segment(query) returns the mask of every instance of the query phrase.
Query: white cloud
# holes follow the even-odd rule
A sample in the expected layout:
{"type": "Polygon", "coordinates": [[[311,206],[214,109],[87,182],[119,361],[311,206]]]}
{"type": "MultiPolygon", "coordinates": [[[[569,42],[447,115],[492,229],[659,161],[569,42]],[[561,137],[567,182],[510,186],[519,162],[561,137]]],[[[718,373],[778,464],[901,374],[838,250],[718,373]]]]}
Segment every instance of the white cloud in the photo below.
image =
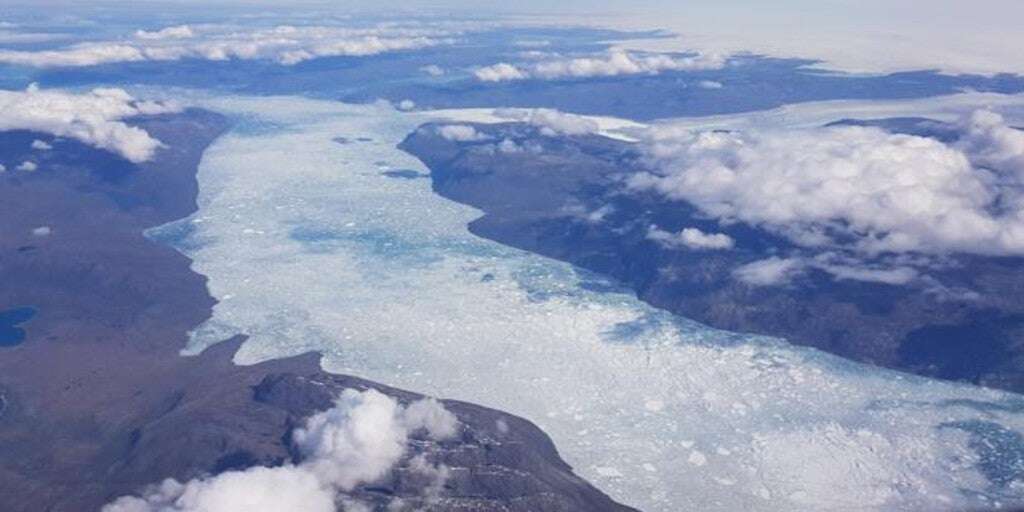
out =
{"type": "Polygon", "coordinates": [[[307,459],[302,465],[318,475],[320,479],[346,492],[361,483],[375,481],[388,472],[404,453],[409,434],[423,428],[431,439],[441,440],[454,436],[457,426],[457,419],[434,399],[421,399],[404,408],[388,396],[372,390],[362,393],[346,390],[333,408],[309,418],[305,428],[296,430],[293,436],[295,444],[307,459]]]}
{"type": "Polygon", "coordinates": [[[816,266],[832,275],[836,280],[852,280],[897,285],[905,284],[917,278],[919,274],[916,270],[910,267],[903,266],[891,268],[873,268],[861,266],[856,266],[824,264],[816,266]]]}
{"type": "Polygon", "coordinates": [[[68,39],[70,37],[68,34],[45,32],[18,32],[3,30],[3,25],[0,25],[0,44],[25,44],[51,42],[68,39]]]}
{"type": "Polygon", "coordinates": [[[401,420],[402,409],[393,399],[375,391],[360,393],[349,390],[342,395],[334,408],[317,414],[309,418],[305,428],[296,430],[293,435],[294,443],[308,460],[305,465],[323,481],[329,482],[343,490],[350,490],[360,483],[374,481],[385,475],[404,453],[408,431],[401,420]]]}
{"type": "Polygon", "coordinates": [[[275,468],[256,467],[243,471],[229,471],[212,478],[192,480],[184,484],[169,479],[138,497],[122,497],[104,507],[102,512],[272,512],[291,511],[314,512],[335,512],[333,489],[324,486],[313,473],[301,470],[292,465],[275,468]]]}
{"type": "MultiPolygon", "coordinates": [[[[423,494],[428,503],[435,502],[440,496],[444,484],[449,478],[451,473],[449,468],[443,464],[434,464],[430,463],[425,454],[420,454],[410,460],[409,467],[411,471],[426,478],[428,481],[424,490],[423,494]]],[[[404,510],[400,503],[394,508],[397,510],[404,510]]]]}
{"type": "Polygon", "coordinates": [[[520,153],[524,151],[522,147],[511,139],[505,138],[500,142],[497,146],[498,151],[505,154],[520,153]]]}
{"type": "Polygon", "coordinates": [[[48,226],[39,226],[41,227],[34,228],[31,232],[33,236],[42,237],[48,236],[52,233],[52,229],[48,226]]]}
{"type": "Polygon", "coordinates": [[[530,109],[503,108],[494,110],[494,115],[499,118],[526,123],[540,128],[542,134],[547,136],[566,135],[577,135],[595,133],[601,129],[599,123],[593,119],[587,117],[544,108],[530,109]]]}
{"type": "Polygon", "coordinates": [[[1018,0],[981,0],[974,2],[959,0],[933,0],[926,4],[918,0],[839,0],[827,2],[810,2],[806,0],[776,0],[769,10],[749,1],[742,4],[709,0],[695,0],[686,3],[686,9],[644,8],[619,9],[613,16],[600,17],[596,12],[587,16],[601,26],[629,30],[665,29],[677,33],[677,37],[639,39],[623,42],[622,47],[636,50],[659,51],[686,48],[706,52],[736,53],[742,52],[788,58],[793,57],[824,61],[822,66],[843,71],[877,73],[899,71],[937,69],[952,73],[1024,73],[1024,63],[1018,54],[1024,40],[1019,21],[1024,15],[1024,4],[1018,0]]]}
{"type": "Polygon", "coordinates": [[[195,34],[189,25],[180,25],[168,27],[155,31],[151,31],[139,30],[134,33],[135,37],[139,39],[150,40],[175,39],[186,39],[194,37],[195,34]]]}
{"type": "Polygon", "coordinates": [[[703,80],[697,83],[697,85],[700,88],[713,90],[717,89],[721,89],[725,86],[721,82],[710,80],[703,80]]]}
{"type": "Polygon", "coordinates": [[[604,205],[599,208],[586,214],[583,218],[589,223],[596,224],[604,221],[607,216],[615,212],[615,208],[610,205],[604,205]]]}
{"type": "Polygon", "coordinates": [[[735,243],[731,237],[722,233],[706,233],[696,228],[685,228],[677,233],[672,233],[652,225],[647,232],[647,238],[669,248],[686,248],[698,250],[712,250],[731,249],[735,243]]]}
{"type": "Polygon", "coordinates": [[[117,153],[133,162],[140,162],[150,159],[161,143],[140,128],[128,126],[121,120],[138,115],[164,113],[178,110],[178,106],[137,100],[121,89],[95,89],[90,92],[79,94],[55,90],[41,90],[33,85],[24,91],[0,91],[0,130],[24,129],[47,133],[53,135],[73,138],[87,144],[117,153]]]}
{"type": "Polygon", "coordinates": [[[781,258],[773,256],[768,258],[752,262],[736,268],[732,273],[735,278],[747,284],[754,286],[772,286],[786,284],[801,273],[805,269],[805,264],[802,260],[794,258],[781,258]]]}
{"type": "Polygon", "coordinates": [[[233,30],[215,27],[200,30],[187,26],[169,27],[156,32],[137,31],[133,40],[85,42],[58,49],[33,51],[0,50],[0,63],[42,67],[66,67],[89,66],[107,63],[147,61],[174,61],[184,59],[198,59],[218,61],[233,59],[267,59],[290,65],[321,57],[342,56],[366,56],[395,51],[417,49],[452,42],[451,33],[438,29],[418,28],[389,25],[382,25],[377,27],[359,28],[315,26],[282,26],[266,29],[243,29],[233,30]]]}
{"type": "Polygon", "coordinates": [[[523,145],[509,138],[504,138],[499,142],[494,144],[476,147],[477,151],[492,155],[498,153],[509,155],[526,153],[535,154],[539,154],[543,152],[542,146],[534,141],[526,141],[523,145]]]}
{"type": "Polygon", "coordinates": [[[416,105],[414,101],[408,99],[404,99],[397,104],[397,109],[403,111],[409,111],[415,109],[416,105]]]}
{"type": "Polygon", "coordinates": [[[6,172],[6,166],[2,164],[0,164],[0,173],[6,172]]]}
{"type": "Polygon", "coordinates": [[[412,403],[405,409],[403,420],[406,428],[411,431],[423,428],[431,439],[442,440],[455,436],[457,429],[457,418],[448,411],[436,400],[432,398],[426,398],[412,403]]]}
{"type": "Polygon", "coordinates": [[[1021,162],[1024,134],[1008,128],[999,116],[982,112],[962,121],[966,135],[961,143],[950,145],[928,138],[891,134],[876,128],[842,127],[795,130],[783,129],[744,133],[708,132],[696,133],[667,126],[652,129],[646,147],[656,173],[636,175],[629,184],[635,189],[654,189],[673,199],[686,200],[706,214],[725,222],[740,221],[776,232],[803,247],[838,248],[868,255],[910,252],[941,254],[956,252],[993,255],[1024,255],[1024,203],[1021,162]],[[991,171],[981,165],[999,167],[991,171]]]}
{"type": "Polygon", "coordinates": [[[429,75],[436,77],[441,76],[445,74],[445,70],[439,66],[435,65],[428,65],[420,68],[420,70],[429,75]]]}
{"type": "Polygon", "coordinates": [[[526,79],[530,77],[527,72],[508,63],[499,63],[493,65],[480,68],[474,71],[474,74],[479,80],[487,82],[495,82],[526,79]]]}
{"type": "Polygon", "coordinates": [[[616,212],[615,207],[610,204],[603,205],[596,209],[591,209],[576,199],[570,201],[561,208],[561,212],[574,218],[589,224],[598,224],[604,221],[607,216],[616,212]]]}
{"type": "Polygon", "coordinates": [[[30,172],[38,170],[38,165],[34,162],[30,161],[24,161],[16,167],[16,170],[30,172]]]}
{"type": "Polygon", "coordinates": [[[89,66],[113,62],[130,62],[147,60],[147,55],[138,47],[127,44],[109,43],[84,43],[57,50],[22,51],[14,50],[0,50],[0,63],[42,67],[56,67],[89,66]]]}
{"type": "Polygon", "coordinates": [[[989,110],[979,110],[960,120],[959,127],[963,135],[956,145],[967,154],[976,165],[983,166],[997,171],[1002,170],[1015,173],[1018,180],[1024,184],[1024,132],[1008,126],[1002,116],[989,110]]]}
{"type": "Polygon", "coordinates": [[[545,40],[518,40],[513,42],[514,46],[525,48],[537,48],[550,46],[552,42],[545,40]]]}
{"type": "Polygon", "coordinates": [[[448,140],[459,142],[481,141],[487,138],[473,127],[468,125],[452,124],[454,125],[444,125],[437,128],[437,133],[442,137],[448,140]]]}
{"type": "MultiPolygon", "coordinates": [[[[170,479],[138,496],[121,497],[103,508],[103,512],[278,512],[283,511],[334,512],[336,500],[356,508],[359,504],[344,497],[343,493],[361,484],[375,481],[387,474],[404,456],[409,435],[423,428],[431,439],[442,440],[455,434],[457,422],[454,416],[435,400],[424,399],[403,407],[393,399],[375,390],[360,392],[351,389],[343,392],[333,407],[308,418],[304,427],[293,432],[293,441],[305,460],[297,464],[268,468],[259,466],[240,471],[232,471],[183,483],[170,479]]],[[[426,493],[437,493],[448,473],[447,467],[430,465],[422,454],[410,460],[410,470],[428,475],[430,480],[426,493]]]]}
{"type": "Polygon", "coordinates": [[[681,57],[664,54],[640,54],[617,50],[613,50],[602,56],[549,60],[533,64],[516,66],[508,63],[501,63],[477,69],[474,73],[480,81],[491,82],[531,79],[553,80],[568,78],[578,78],[641,74],[649,74],[654,75],[664,71],[677,71],[719,69],[725,65],[727,59],[721,55],[707,54],[699,54],[681,57]]]}
{"type": "Polygon", "coordinates": [[[44,141],[36,139],[31,144],[31,148],[36,150],[45,151],[52,149],[52,145],[44,141]]]}

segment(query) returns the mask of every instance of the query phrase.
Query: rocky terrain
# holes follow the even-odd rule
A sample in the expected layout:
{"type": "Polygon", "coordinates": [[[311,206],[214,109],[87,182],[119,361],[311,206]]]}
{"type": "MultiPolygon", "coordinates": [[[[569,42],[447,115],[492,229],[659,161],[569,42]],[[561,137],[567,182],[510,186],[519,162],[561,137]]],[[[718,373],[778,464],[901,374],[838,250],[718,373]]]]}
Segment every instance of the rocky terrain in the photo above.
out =
{"type": "MultiPolygon", "coordinates": [[[[943,379],[971,382],[1020,392],[1024,390],[1024,308],[1016,299],[1024,288],[1021,258],[951,255],[929,274],[941,288],[835,279],[821,271],[810,271],[792,286],[752,287],[732,278],[736,267],[794,248],[788,240],[741,223],[721,225],[701,215],[688,203],[626,188],[625,179],[646,169],[635,144],[594,135],[548,136],[528,124],[506,123],[493,125],[472,125],[481,135],[478,140],[457,142],[440,136],[430,124],[410,135],[400,146],[430,167],[434,190],[445,197],[478,208],[485,213],[469,227],[477,235],[613,277],[650,304],[718,328],[776,336],[859,361],[943,379]],[[698,251],[667,247],[647,237],[652,224],[671,233],[687,227],[728,234],[737,243],[730,250],[698,251]],[[501,151],[496,141],[514,142],[513,151],[501,151]]],[[[942,138],[953,136],[951,128],[914,119],[899,119],[877,124],[891,130],[942,138]]]]}
{"type": "MultiPolygon", "coordinates": [[[[0,311],[30,306],[37,314],[17,327],[26,333],[20,344],[0,347],[0,511],[95,511],[118,496],[133,494],[168,477],[181,481],[254,465],[275,466],[296,461],[289,439],[293,429],[311,414],[328,408],[342,389],[375,389],[405,404],[419,396],[353,377],[326,374],[316,354],[250,366],[236,366],[231,359],[243,339],[228,340],[195,357],[180,357],[189,330],[209,316],[214,303],[201,276],[191,271],[189,260],[171,248],[145,238],[144,229],[189,215],[195,208],[196,170],[203,151],[229,126],[224,117],[194,109],[181,114],[144,117],[132,121],[166,144],[152,161],[138,165],[71,140],[22,131],[0,132],[0,160],[9,169],[0,175],[0,283],[0,311]],[[15,170],[16,164],[29,158],[39,164],[36,170],[15,170]],[[34,140],[44,140],[49,150],[32,149],[34,140]]],[[[380,508],[401,497],[408,506],[440,510],[627,510],[575,475],[543,432],[523,419],[467,403],[444,401],[443,405],[459,419],[457,436],[441,443],[415,438],[400,464],[384,480],[357,487],[351,496],[380,508]],[[428,501],[423,490],[427,483],[408,469],[410,457],[427,450],[452,473],[428,501]]]]}

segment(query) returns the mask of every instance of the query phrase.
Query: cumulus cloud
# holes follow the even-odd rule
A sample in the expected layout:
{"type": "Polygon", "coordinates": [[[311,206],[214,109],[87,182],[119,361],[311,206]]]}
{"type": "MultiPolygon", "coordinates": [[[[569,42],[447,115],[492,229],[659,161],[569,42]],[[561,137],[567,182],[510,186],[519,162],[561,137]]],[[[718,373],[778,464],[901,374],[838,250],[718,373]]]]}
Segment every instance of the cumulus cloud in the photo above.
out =
{"type": "MultiPolygon", "coordinates": [[[[999,114],[982,109],[965,116],[954,125],[957,138],[949,143],[923,137],[890,133],[876,128],[851,126],[804,129],[773,129],[745,132],[696,132],[666,124],[649,129],[643,147],[653,172],[636,174],[627,181],[632,190],[654,190],[671,199],[688,202],[709,217],[725,225],[740,222],[772,232],[792,242],[786,257],[775,256],[743,265],[733,273],[738,280],[757,286],[785,284],[811,269],[824,272],[836,280],[852,280],[897,285],[915,282],[927,286],[927,270],[948,254],[1024,256],[1024,132],[1009,126],[999,114]]],[[[663,243],[683,245],[682,235],[652,230],[649,237],[663,243]]]]}
{"type": "Polygon", "coordinates": [[[52,233],[52,229],[48,226],[39,226],[41,227],[34,228],[31,232],[33,236],[42,237],[48,236],[52,233]]]}
{"type": "Polygon", "coordinates": [[[988,110],[979,110],[960,120],[958,125],[963,135],[956,143],[956,147],[962,150],[977,165],[997,171],[1001,170],[1015,174],[1018,181],[1024,184],[1024,132],[1009,126],[1001,115],[988,110]]]}
{"type": "Polygon", "coordinates": [[[900,266],[889,268],[881,268],[858,265],[839,265],[825,263],[814,266],[829,273],[837,280],[852,280],[895,285],[905,284],[917,278],[919,274],[917,270],[906,266],[900,266]]]}
{"type": "Polygon", "coordinates": [[[547,40],[517,40],[513,42],[514,46],[525,48],[537,48],[550,46],[551,42],[547,40]]]}
{"type": "Polygon", "coordinates": [[[139,39],[151,40],[174,39],[185,39],[194,37],[195,34],[189,25],[180,25],[168,27],[155,31],[151,31],[139,30],[134,33],[135,37],[139,39]]]}
{"type": "Polygon", "coordinates": [[[781,258],[773,256],[768,258],[749,263],[736,268],[733,272],[733,276],[737,279],[752,286],[772,286],[786,284],[803,272],[806,264],[799,258],[781,258]]]}
{"type": "Polygon", "coordinates": [[[84,43],[56,50],[21,51],[17,50],[0,50],[0,63],[41,67],[66,67],[89,66],[113,62],[130,62],[147,60],[147,54],[140,48],[129,44],[109,43],[84,43]]]}
{"type": "Polygon", "coordinates": [[[437,128],[437,133],[444,138],[451,141],[462,142],[479,141],[488,139],[485,135],[476,130],[473,126],[465,125],[453,124],[451,125],[444,125],[437,128]]]}
{"type": "Polygon", "coordinates": [[[35,162],[29,161],[24,161],[15,168],[15,169],[19,171],[23,171],[30,172],[38,170],[38,166],[35,162]]]}
{"type": "Polygon", "coordinates": [[[433,440],[442,440],[453,437],[456,433],[458,424],[455,416],[448,411],[436,400],[432,398],[426,398],[412,403],[405,409],[402,421],[408,431],[414,431],[422,428],[433,440]]]}
{"type": "Polygon", "coordinates": [[[385,25],[375,27],[361,28],[314,26],[280,26],[272,28],[251,30],[207,29],[201,31],[189,26],[170,27],[154,32],[138,31],[131,40],[86,42],[61,48],[35,51],[0,50],[0,63],[40,67],[66,67],[89,66],[107,63],[149,61],[174,61],[184,59],[199,59],[217,61],[236,59],[250,60],[259,59],[273,60],[285,65],[292,65],[315,58],[337,56],[366,56],[395,51],[417,49],[452,42],[451,34],[443,30],[385,25]]]}
{"type": "Polygon", "coordinates": [[[183,484],[173,480],[167,480],[139,497],[122,497],[104,507],[102,512],[276,512],[290,510],[309,512],[335,512],[333,490],[323,485],[314,474],[291,466],[275,468],[256,467],[243,471],[230,471],[208,479],[196,479],[183,484]]]}
{"type": "Polygon", "coordinates": [[[667,126],[652,129],[645,148],[656,172],[636,175],[630,181],[631,188],[655,190],[670,198],[689,202],[706,214],[727,223],[738,221],[771,230],[806,248],[837,248],[866,255],[914,252],[932,254],[959,252],[992,255],[1024,255],[1024,200],[1022,196],[1022,163],[1024,133],[1009,128],[995,113],[977,113],[962,122],[965,136],[953,145],[922,137],[892,134],[876,128],[838,127],[804,130],[778,130],[745,133],[727,132],[696,133],[667,126]]]}
{"type": "Polygon", "coordinates": [[[50,42],[68,39],[70,37],[68,34],[47,32],[19,32],[4,30],[4,26],[0,23],[0,44],[26,44],[50,42]]]}
{"type": "Polygon", "coordinates": [[[25,129],[76,139],[87,144],[114,152],[133,162],[141,162],[150,159],[161,143],[140,128],[128,126],[122,119],[139,115],[164,113],[179,110],[175,105],[136,100],[122,89],[95,89],[90,92],[79,94],[55,90],[42,90],[34,85],[23,91],[0,91],[0,130],[25,129]]]}
{"type": "Polygon", "coordinates": [[[499,152],[507,154],[520,153],[524,151],[524,148],[514,141],[505,137],[497,146],[497,149],[499,152]]]}
{"type": "Polygon", "coordinates": [[[617,211],[612,205],[608,204],[603,205],[595,209],[590,209],[585,205],[576,200],[572,200],[563,207],[561,211],[566,214],[588,224],[598,224],[605,221],[604,220],[610,215],[617,211]]]}
{"type": "Polygon", "coordinates": [[[499,63],[493,65],[480,68],[474,71],[474,74],[479,80],[487,82],[496,82],[527,79],[531,77],[528,72],[508,63],[499,63]]]}
{"type": "Polygon", "coordinates": [[[44,151],[52,149],[52,145],[44,141],[36,139],[31,144],[31,148],[37,150],[44,151]]]}
{"type": "MultiPolygon", "coordinates": [[[[103,508],[103,512],[278,512],[283,511],[334,512],[336,500],[358,509],[358,503],[343,496],[360,484],[376,481],[388,473],[405,454],[409,435],[422,429],[430,439],[443,440],[455,434],[457,425],[455,417],[434,399],[424,399],[404,407],[393,399],[374,390],[363,391],[345,390],[332,408],[311,416],[303,427],[293,432],[293,442],[303,457],[303,462],[271,468],[257,467],[224,473],[183,483],[169,479],[138,496],[121,497],[103,508]]],[[[448,474],[447,467],[431,465],[422,454],[410,460],[410,470],[427,475],[431,480],[426,493],[437,492],[448,474]]]]}
{"type": "Polygon", "coordinates": [[[528,109],[505,108],[495,110],[494,115],[500,118],[529,124],[538,127],[543,135],[549,136],[564,135],[579,135],[599,132],[600,126],[596,121],[587,117],[544,108],[528,109]]]}
{"type": "Polygon", "coordinates": [[[333,408],[310,417],[305,428],[296,430],[293,436],[294,443],[306,458],[303,467],[318,475],[320,479],[344,491],[349,491],[360,483],[376,481],[387,473],[399,460],[404,453],[409,434],[423,428],[432,439],[439,440],[455,435],[457,420],[437,400],[425,399],[415,402],[404,408],[388,396],[372,390],[363,393],[347,390],[333,408]]]}
{"type": "Polygon", "coordinates": [[[711,80],[703,80],[697,83],[697,85],[700,88],[714,90],[718,89],[722,89],[725,85],[720,82],[711,80]]]}
{"type": "MultiPolygon", "coordinates": [[[[451,475],[450,468],[443,464],[432,464],[427,458],[425,454],[420,454],[410,460],[409,469],[414,473],[421,477],[426,479],[426,484],[423,493],[428,502],[435,501],[439,498],[444,485],[451,475]]],[[[400,507],[396,506],[395,509],[400,510],[405,507],[400,507]]]]}
{"type": "Polygon", "coordinates": [[[690,227],[682,229],[679,233],[674,233],[651,226],[647,233],[647,238],[656,242],[665,247],[672,248],[685,248],[697,250],[714,250],[731,249],[735,243],[731,237],[722,233],[706,233],[699,229],[690,227]]]}
{"type": "Polygon", "coordinates": [[[439,66],[435,65],[428,65],[420,68],[420,70],[429,75],[436,77],[441,76],[445,74],[445,70],[439,66]]]}
{"type": "Polygon", "coordinates": [[[494,82],[531,79],[552,80],[571,78],[601,77],[640,74],[656,75],[664,71],[681,71],[719,69],[725,65],[727,59],[721,55],[697,54],[686,56],[679,56],[664,54],[647,54],[633,53],[620,50],[612,50],[605,54],[598,56],[548,60],[526,65],[515,65],[503,62],[475,70],[474,74],[479,81],[494,82]]]}
{"type": "MultiPolygon", "coordinates": [[[[838,281],[848,280],[893,285],[903,285],[920,278],[920,273],[914,268],[904,265],[870,264],[832,253],[822,253],[813,257],[795,256],[783,258],[775,256],[748,263],[733,270],[733,277],[752,286],[775,286],[788,284],[795,278],[812,269],[822,271],[838,281]]],[[[932,288],[936,285],[926,279],[932,288]]]]}
{"type": "Polygon", "coordinates": [[[509,138],[504,138],[497,143],[475,146],[472,150],[478,153],[492,155],[499,153],[505,155],[525,154],[527,153],[536,155],[543,153],[543,147],[535,141],[526,141],[521,143],[509,138]]]}

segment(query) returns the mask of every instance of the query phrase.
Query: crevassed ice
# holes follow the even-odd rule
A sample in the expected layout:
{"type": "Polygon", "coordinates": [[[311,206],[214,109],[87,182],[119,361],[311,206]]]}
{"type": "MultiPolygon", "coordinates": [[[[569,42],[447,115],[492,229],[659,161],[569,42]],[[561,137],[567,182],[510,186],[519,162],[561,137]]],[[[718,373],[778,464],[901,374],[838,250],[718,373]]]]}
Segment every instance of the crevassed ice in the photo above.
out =
{"type": "Polygon", "coordinates": [[[325,368],[435,395],[475,402],[527,417],[546,431],[575,470],[617,500],[650,511],[707,510],[795,510],[948,509],[1019,502],[1024,493],[1018,481],[1024,460],[1018,433],[1024,426],[1024,402],[1017,395],[911,377],[850,363],[820,352],[792,347],[770,339],[721,332],[654,310],[625,293],[598,292],[570,266],[476,238],[465,227],[479,212],[432,194],[429,180],[394,179],[381,174],[384,169],[427,169],[394,146],[427,118],[378,106],[356,106],[289,98],[229,98],[210,101],[210,107],[239,116],[239,125],[207,151],[200,168],[199,210],[194,216],[151,232],[188,254],[218,300],[212,319],[193,332],[188,354],[239,333],[250,337],[235,358],[242,365],[317,349],[325,354],[325,368]]]}

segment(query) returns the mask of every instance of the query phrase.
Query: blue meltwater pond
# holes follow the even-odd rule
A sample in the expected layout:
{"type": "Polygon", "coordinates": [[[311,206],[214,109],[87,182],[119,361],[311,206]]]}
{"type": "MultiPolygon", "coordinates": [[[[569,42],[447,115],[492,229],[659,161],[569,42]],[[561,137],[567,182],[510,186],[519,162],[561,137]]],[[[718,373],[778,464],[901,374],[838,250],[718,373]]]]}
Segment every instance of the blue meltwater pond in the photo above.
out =
{"type": "Polygon", "coordinates": [[[21,344],[25,339],[26,333],[21,324],[29,321],[36,315],[36,309],[29,307],[21,307],[5,310],[0,310],[0,347],[8,347],[21,344]]]}

